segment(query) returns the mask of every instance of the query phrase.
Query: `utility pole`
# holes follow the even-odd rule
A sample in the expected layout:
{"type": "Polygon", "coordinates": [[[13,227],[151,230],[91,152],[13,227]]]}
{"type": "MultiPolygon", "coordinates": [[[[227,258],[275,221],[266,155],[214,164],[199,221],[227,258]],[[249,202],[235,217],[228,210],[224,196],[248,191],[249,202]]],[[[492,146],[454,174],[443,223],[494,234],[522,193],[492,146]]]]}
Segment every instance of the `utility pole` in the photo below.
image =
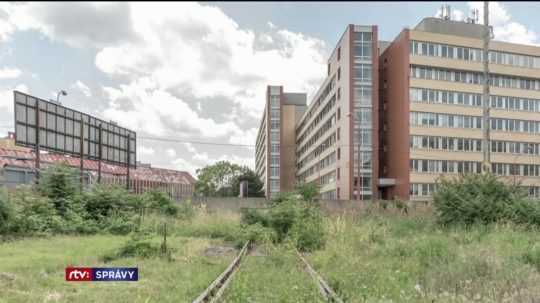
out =
{"type": "Polygon", "coordinates": [[[490,90],[489,67],[489,42],[491,37],[491,33],[489,23],[489,2],[484,0],[484,24],[483,47],[483,75],[484,79],[483,88],[483,115],[482,119],[483,131],[483,159],[482,172],[491,172],[490,149],[490,110],[490,90]]]}

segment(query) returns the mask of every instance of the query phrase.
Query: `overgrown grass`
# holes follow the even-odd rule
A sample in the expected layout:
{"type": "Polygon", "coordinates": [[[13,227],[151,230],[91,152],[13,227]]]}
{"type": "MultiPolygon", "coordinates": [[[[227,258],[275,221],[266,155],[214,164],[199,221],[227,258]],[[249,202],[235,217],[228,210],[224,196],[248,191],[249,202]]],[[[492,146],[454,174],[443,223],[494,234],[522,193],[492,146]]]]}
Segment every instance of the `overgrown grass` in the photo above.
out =
{"type": "Polygon", "coordinates": [[[269,245],[264,245],[259,248],[265,255],[261,255],[247,256],[240,269],[235,276],[225,293],[223,301],[230,303],[253,302],[324,302],[319,292],[315,283],[312,279],[303,269],[293,250],[284,246],[276,247],[269,245]]]}
{"type": "Polygon", "coordinates": [[[49,238],[29,239],[0,244],[0,302],[152,302],[190,302],[201,292],[224,270],[234,255],[206,257],[202,251],[212,245],[223,245],[222,241],[215,239],[175,237],[168,244],[174,248],[173,257],[174,261],[170,262],[160,259],[121,258],[105,264],[100,260],[100,256],[110,250],[120,247],[127,237],[107,235],[83,236],[57,236],[49,238]],[[110,282],[106,283],[76,282],[64,282],[64,270],[68,265],[101,267],[132,266],[139,268],[139,282],[110,282]]]}
{"type": "Polygon", "coordinates": [[[540,239],[538,231],[509,224],[445,228],[439,226],[432,217],[409,218],[400,216],[371,216],[326,218],[326,225],[328,237],[327,245],[323,250],[314,252],[308,259],[338,293],[348,302],[532,302],[540,297],[540,273],[537,265],[540,261],[537,244],[540,239]]]}

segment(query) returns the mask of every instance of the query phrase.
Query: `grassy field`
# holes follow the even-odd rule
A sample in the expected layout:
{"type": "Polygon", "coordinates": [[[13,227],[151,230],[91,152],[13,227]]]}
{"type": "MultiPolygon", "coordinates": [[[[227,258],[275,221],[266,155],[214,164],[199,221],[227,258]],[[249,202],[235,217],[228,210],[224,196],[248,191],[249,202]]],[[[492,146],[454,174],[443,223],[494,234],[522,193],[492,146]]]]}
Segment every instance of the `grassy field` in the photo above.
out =
{"type": "Polygon", "coordinates": [[[250,302],[325,302],[319,293],[316,285],[309,275],[304,271],[293,250],[287,249],[283,247],[274,247],[270,246],[261,248],[251,255],[247,256],[240,269],[235,276],[228,289],[226,290],[223,302],[233,303],[250,302]]]}
{"type": "Polygon", "coordinates": [[[326,248],[310,255],[308,259],[314,267],[347,302],[540,302],[540,233],[533,231],[510,225],[500,225],[485,227],[443,229],[436,225],[433,219],[429,217],[406,218],[393,216],[373,215],[353,218],[327,218],[326,226],[328,234],[326,248]]]}
{"type": "Polygon", "coordinates": [[[146,259],[124,258],[105,264],[99,260],[99,256],[123,243],[125,237],[99,235],[83,237],[62,236],[40,239],[27,239],[0,245],[0,302],[189,302],[205,289],[210,282],[225,269],[234,256],[234,253],[222,256],[204,256],[203,251],[213,245],[221,245],[223,241],[217,239],[174,237],[170,238],[169,245],[174,248],[173,261],[158,259],[146,259]],[[135,266],[139,268],[139,282],[96,282],[64,282],[64,268],[71,264],[76,266],[109,267],[120,266],[124,267],[135,266]]]}
{"type": "MultiPolygon", "coordinates": [[[[471,228],[440,228],[429,215],[405,217],[398,214],[373,213],[369,215],[325,217],[326,246],[322,249],[306,255],[312,265],[347,302],[540,302],[540,232],[511,225],[478,226],[471,228]]],[[[173,249],[173,262],[162,259],[121,258],[105,265],[99,257],[118,247],[128,239],[123,236],[102,235],[88,236],[55,236],[44,238],[28,238],[0,244],[0,302],[190,302],[220,274],[234,257],[237,251],[230,248],[240,227],[238,214],[210,214],[200,210],[192,221],[175,220],[170,222],[169,244],[173,249]],[[67,265],[84,266],[139,266],[140,281],[135,283],[125,282],[108,283],[64,282],[64,270],[67,265]],[[207,248],[229,247],[228,253],[207,254],[207,248]]],[[[225,293],[225,302],[320,302],[321,298],[315,285],[287,245],[260,247],[247,257],[225,293]]],[[[156,217],[149,217],[145,219],[145,226],[155,226],[163,221],[156,217]]]]}

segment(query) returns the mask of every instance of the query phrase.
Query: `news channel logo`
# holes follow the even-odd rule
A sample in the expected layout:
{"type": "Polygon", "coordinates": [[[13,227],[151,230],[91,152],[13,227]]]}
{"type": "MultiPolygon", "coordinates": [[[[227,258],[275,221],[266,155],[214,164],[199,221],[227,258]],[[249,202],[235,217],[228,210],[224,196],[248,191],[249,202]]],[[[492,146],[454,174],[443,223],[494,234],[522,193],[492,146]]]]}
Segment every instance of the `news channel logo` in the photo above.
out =
{"type": "Polygon", "coordinates": [[[85,281],[105,281],[109,282],[116,281],[138,281],[138,268],[134,267],[123,267],[107,268],[85,267],[67,267],[65,270],[65,280],[70,282],[85,281]]]}

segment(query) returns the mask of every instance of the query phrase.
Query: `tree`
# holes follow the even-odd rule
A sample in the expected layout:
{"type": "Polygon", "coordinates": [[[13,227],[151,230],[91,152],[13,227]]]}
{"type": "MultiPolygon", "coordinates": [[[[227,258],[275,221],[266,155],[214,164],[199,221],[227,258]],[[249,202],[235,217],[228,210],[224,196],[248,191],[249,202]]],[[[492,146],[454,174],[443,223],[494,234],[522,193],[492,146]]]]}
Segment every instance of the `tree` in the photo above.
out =
{"type": "Polygon", "coordinates": [[[296,190],[299,195],[301,195],[304,200],[308,202],[312,202],[319,194],[319,187],[316,183],[312,182],[310,183],[302,183],[297,185],[296,190]]]}
{"type": "Polygon", "coordinates": [[[195,192],[204,196],[219,197],[234,196],[232,185],[234,178],[242,174],[242,167],[236,164],[231,163],[227,161],[219,161],[212,165],[209,165],[201,169],[197,169],[197,181],[195,185],[195,192]]]}
{"type": "Polygon", "coordinates": [[[232,185],[233,195],[237,197],[240,195],[240,184],[243,180],[248,182],[248,197],[264,197],[263,183],[259,177],[254,171],[249,168],[244,166],[242,169],[242,174],[234,178],[232,185]]]}

